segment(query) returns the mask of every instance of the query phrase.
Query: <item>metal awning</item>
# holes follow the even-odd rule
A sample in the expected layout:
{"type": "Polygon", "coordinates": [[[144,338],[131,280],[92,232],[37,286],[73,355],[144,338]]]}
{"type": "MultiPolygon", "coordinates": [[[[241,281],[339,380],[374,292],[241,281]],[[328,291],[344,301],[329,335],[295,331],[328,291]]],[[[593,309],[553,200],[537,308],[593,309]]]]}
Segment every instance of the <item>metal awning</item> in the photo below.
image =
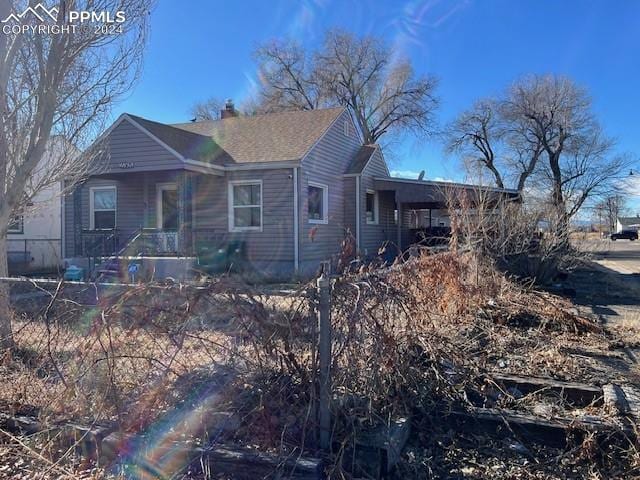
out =
{"type": "Polygon", "coordinates": [[[495,202],[501,199],[520,201],[520,193],[516,190],[504,189],[467,184],[407,179],[390,177],[375,177],[374,182],[375,189],[381,191],[391,191],[395,192],[396,201],[402,204],[404,208],[413,209],[438,209],[447,207],[447,198],[460,199],[463,195],[467,195],[468,200],[473,204],[477,203],[482,199],[495,202]]]}

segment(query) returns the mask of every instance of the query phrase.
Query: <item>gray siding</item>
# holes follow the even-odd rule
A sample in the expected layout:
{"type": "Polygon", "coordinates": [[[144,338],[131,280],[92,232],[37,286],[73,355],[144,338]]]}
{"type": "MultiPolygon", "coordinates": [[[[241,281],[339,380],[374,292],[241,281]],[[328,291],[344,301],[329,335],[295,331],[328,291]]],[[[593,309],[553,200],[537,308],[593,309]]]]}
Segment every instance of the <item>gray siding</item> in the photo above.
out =
{"type": "MultiPolygon", "coordinates": [[[[142,227],[156,228],[156,184],[161,183],[176,182],[180,171],[162,171],[160,172],[148,172],[132,173],[128,175],[110,175],[91,177],[83,184],[76,187],[80,193],[80,213],[82,230],[88,230],[90,226],[90,188],[98,186],[115,186],[117,192],[116,227],[125,237],[130,235],[136,230],[142,227]]],[[[73,192],[65,196],[65,256],[70,257],[81,253],[75,251],[75,237],[77,229],[74,229],[74,205],[73,192]]]]}
{"type": "Polygon", "coordinates": [[[344,132],[344,121],[353,122],[346,110],[334,123],[319,142],[314,147],[302,163],[299,179],[300,183],[300,228],[301,244],[300,253],[301,269],[308,272],[313,271],[321,261],[326,260],[339,253],[341,243],[345,236],[346,229],[353,227],[353,221],[345,219],[345,180],[343,175],[360,148],[361,142],[355,127],[351,128],[351,135],[347,136],[344,132]],[[310,224],[308,218],[308,189],[309,181],[327,185],[329,189],[328,224],[310,224]]]}
{"type": "MultiPolygon", "coordinates": [[[[267,273],[293,272],[293,182],[291,169],[229,172],[225,177],[202,174],[194,174],[193,200],[194,210],[193,228],[206,228],[210,234],[246,241],[248,260],[260,271],[267,273]],[[263,231],[229,232],[228,215],[228,182],[234,180],[255,180],[263,182],[263,231]]],[[[116,225],[125,237],[141,227],[156,228],[156,192],[158,183],[177,183],[180,190],[180,171],[161,171],[132,173],[127,175],[105,175],[92,177],[80,187],[82,230],[90,229],[90,205],[89,194],[91,187],[112,185],[117,188],[117,204],[116,225]]],[[[67,256],[78,255],[74,250],[73,195],[65,197],[67,256]]]]}
{"type": "MultiPolygon", "coordinates": [[[[177,170],[184,168],[183,162],[172,153],[125,118],[103,138],[95,147],[100,153],[93,160],[93,175],[82,185],[76,187],[80,193],[80,215],[82,223],[81,229],[90,229],[89,191],[92,186],[114,185],[117,189],[117,212],[116,225],[126,236],[141,227],[155,227],[155,183],[176,181],[177,170]]],[[[76,237],[80,228],[74,228],[74,203],[73,192],[65,196],[65,256],[69,257],[80,254],[75,251],[76,237]]]]}
{"type": "Polygon", "coordinates": [[[293,188],[292,169],[276,169],[272,170],[263,170],[228,172],[225,177],[197,175],[194,188],[195,204],[194,224],[196,229],[201,228],[211,229],[211,233],[245,241],[248,260],[259,272],[270,273],[293,272],[294,262],[293,211],[293,188]],[[228,200],[229,182],[235,180],[262,180],[263,222],[263,231],[229,232],[228,200]]]}
{"type": "MultiPolygon", "coordinates": [[[[212,234],[245,241],[248,259],[257,269],[265,273],[294,271],[294,201],[293,172],[291,168],[227,172],[224,177],[204,174],[193,174],[193,228],[206,229],[212,234]],[[229,182],[233,180],[255,180],[262,180],[263,231],[229,232],[228,203],[229,182]]],[[[311,150],[300,166],[298,178],[299,206],[299,256],[301,271],[306,274],[315,270],[321,261],[334,258],[338,253],[346,232],[356,233],[355,178],[342,176],[361,147],[361,140],[351,127],[351,135],[345,135],[344,121],[353,122],[345,111],[311,150]],[[311,181],[329,186],[328,224],[310,224],[308,217],[308,186],[311,181]]],[[[115,185],[118,193],[117,227],[126,235],[141,227],[156,227],[156,183],[178,181],[184,165],[178,158],[127,121],[123,121],[103,140],[107,148],[101,160],[101,174],[93,176],[80,188],[82,228],[89,229],[89,190],[91,186],[115,185]],[[133,169],[120,168],[123,163],[133,163],[133,169]]],[[[377,150],[362,174],[360,223],[361,229],[361,248],[372,254],[387,239],[395,240],[394,197],[386,192],[380,194],[380,225],[367,225],[365,219],[365,196],[367,188],[373,188],[373,178],[388,175],[382,156],[377,150]]],[[[67,256],[74,256],[74,230],[73,197],[69,194],[65,199],[65,221],[67,256]]]]}
{"type": "Polygon", "coordinates": [[[372,177],[389,177],[389,174],[387,166],[382,154],[380,147],[378,147],[370,159],[368,163],[362,173],[363,176],[372,177]]]}
{"type": "Polygon", "coordinates": [[[108,134],[98,145],[101,153],[94,160],[94,173],[100,174],[117,173],[128,173],[142,171],[152,171],[177,169],[185,167],[183,162],[172,153],[129,121],[125,119],[108,134]]]}
{"type": "Polygon", "coordinates": [[[378,148],[361,174],[360,203],[361,207],[360,216],[360,250],[363,255],[368,256],[372,256],[377,254],[379,248],[387,241],[396,242],[397,232],[396,222],[394,218],[395,200],[393,193],[389,192],[379,192],[379,218],[377,224],[368,224],[366,221],[366,194],[367,190],[375,190],[374,177],[385,177],[389,176],[385,161],[382,156],[380,149],[378,148]]]}
{"type": "Polygon", "coordinates": [[[344,222],[345,226],[349,231],[351,235],[355,238],[356,234],[356,177],[345,177],[343,181],[344,197],[344,222]]]}

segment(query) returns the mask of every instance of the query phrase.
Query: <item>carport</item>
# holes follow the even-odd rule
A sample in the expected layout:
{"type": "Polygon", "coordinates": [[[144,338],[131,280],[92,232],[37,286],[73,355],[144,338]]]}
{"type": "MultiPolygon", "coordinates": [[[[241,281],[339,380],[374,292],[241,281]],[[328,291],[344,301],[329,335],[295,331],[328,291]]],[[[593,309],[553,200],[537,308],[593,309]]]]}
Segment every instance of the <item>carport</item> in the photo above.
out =
{"type": "Polygon", "coordinates": [[[375,190],[381,192],[390,192],[394,195],[397,212],[397,245],[402,250],[408,243],[402,239],[406,239],[409,231],[405,213],[412,210],[427,210],[429,214],[429,228],[432,228],[431,219],[432,211],[447,209],[451,202],[455,204],[465,199],[466,203],[473,208],[481,202],[491,205],[495,205],[499,202],[505,200],[520,201],[521,197],[517,190],[499,188],[449,182],[441,182],[425,180],[418,180],[388,177],[376,177],[374,180],[375,190]]]}

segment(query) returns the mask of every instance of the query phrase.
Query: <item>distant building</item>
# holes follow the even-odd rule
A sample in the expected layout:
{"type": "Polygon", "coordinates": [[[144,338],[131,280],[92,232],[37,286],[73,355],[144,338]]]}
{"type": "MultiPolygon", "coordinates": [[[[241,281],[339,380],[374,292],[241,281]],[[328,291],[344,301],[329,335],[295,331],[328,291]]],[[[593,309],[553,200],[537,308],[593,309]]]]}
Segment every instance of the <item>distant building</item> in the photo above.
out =
{"type": "Polygon", "coordinates": [[[616,221],[616,232],[620,232],[624,230],[633,230],[638,231],[640,228],[640,215],[633,217],[618,217],[616,221]]]}

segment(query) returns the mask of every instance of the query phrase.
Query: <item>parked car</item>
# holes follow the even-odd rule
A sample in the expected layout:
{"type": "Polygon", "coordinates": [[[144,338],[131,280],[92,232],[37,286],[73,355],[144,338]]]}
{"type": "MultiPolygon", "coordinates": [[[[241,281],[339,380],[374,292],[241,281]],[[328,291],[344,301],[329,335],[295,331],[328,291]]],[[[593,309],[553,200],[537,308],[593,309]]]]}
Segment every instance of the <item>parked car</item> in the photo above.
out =
{"type": "Polygon", "coordinates": [[[638,232],[635,230],[622,230],[621,232],[613,233],[610,237],[612,241],[615,241],[619,239],[627,239],[631,241],[634,241],[638,239],[638,232]]]}

